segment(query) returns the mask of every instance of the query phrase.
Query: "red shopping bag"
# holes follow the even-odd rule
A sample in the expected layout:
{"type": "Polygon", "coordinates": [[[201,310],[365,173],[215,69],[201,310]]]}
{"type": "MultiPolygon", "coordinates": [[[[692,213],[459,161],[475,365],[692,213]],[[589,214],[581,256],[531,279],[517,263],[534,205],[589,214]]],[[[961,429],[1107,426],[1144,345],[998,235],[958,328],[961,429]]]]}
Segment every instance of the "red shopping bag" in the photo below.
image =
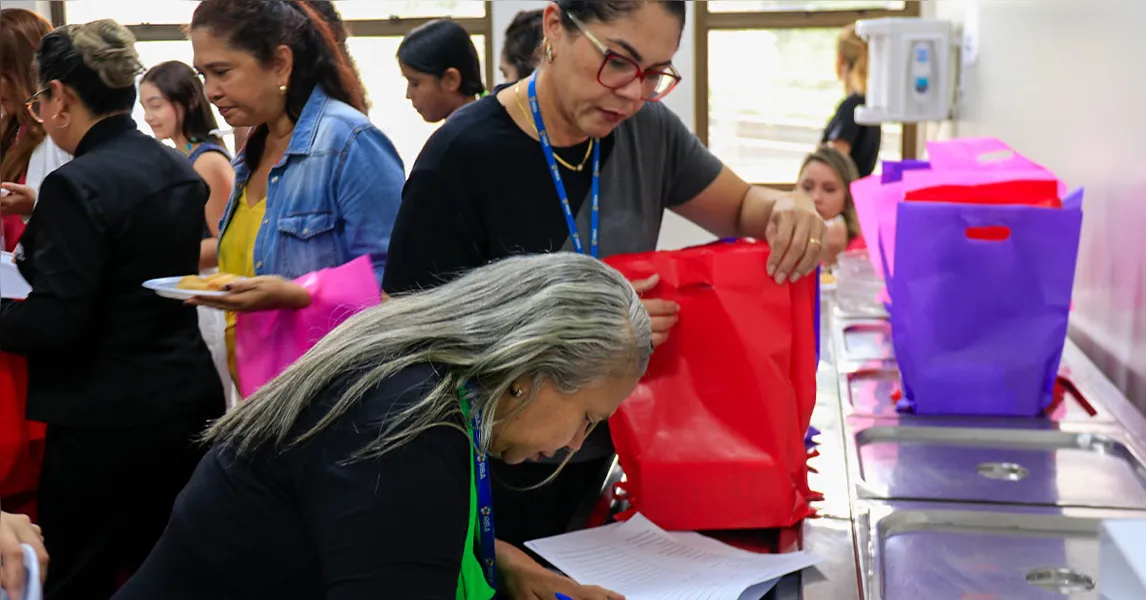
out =
{"type": "Polygon", "coordinates": [[[740,241],[732,243],[718,243],[676,251],[614,256],[606,261],[634,281],[659,273],[662,281],[645,297],[667,299],[680,305],[680,319],[667,342],[655,351],[644,379],[609,422],[613,440],[627,479],[622,488],[636,509],[666,530],[746,529],[788,526],[811,514],[804,439],[815,402],[815,277],[807,277],[794,284],[778,285],[765,273],[769,250],[765,243],[740,241]]]}

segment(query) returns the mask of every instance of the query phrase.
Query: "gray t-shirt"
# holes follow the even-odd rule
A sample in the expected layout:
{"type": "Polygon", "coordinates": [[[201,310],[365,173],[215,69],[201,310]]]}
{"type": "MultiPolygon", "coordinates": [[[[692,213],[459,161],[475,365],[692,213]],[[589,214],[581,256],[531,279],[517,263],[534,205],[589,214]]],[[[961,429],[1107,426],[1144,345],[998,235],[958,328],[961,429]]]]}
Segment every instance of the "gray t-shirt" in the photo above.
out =
{"type": "MultiPolygon", "coordinates": [[[[539,143],[523,133],[493,94],[456,113],[427,141],[407,181],[389,249],[383,287],[390,295],[435,286],[468,270],[514,254],[573,250],[572,242],[556,189],[539,143]]],[[[665,105],[649,102],[601,141],[599,257],[648,251],[656,248],[664,211],[693,199],[716,179],[723,166],[665,105]]],[[[562,167],[562,176],[582,241],[588,249],[590,235],[592,159],[588,143],[554,150],[569,164],[585,166],[579,173],[562,167]]],[[[612,452],[606,430],[600,428],[576,459],[596,458],[612,452]]]]}

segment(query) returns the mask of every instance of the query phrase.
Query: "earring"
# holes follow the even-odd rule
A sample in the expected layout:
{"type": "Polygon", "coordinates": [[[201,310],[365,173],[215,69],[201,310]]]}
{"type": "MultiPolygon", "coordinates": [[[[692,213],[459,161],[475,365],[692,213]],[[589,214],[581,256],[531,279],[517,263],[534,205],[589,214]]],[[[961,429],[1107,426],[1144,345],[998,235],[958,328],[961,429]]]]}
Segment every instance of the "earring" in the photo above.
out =
{"type": "MultiPolygon", "coordinates": [[[[62,125],[58,126],[58,129],[62,130],[67,128],[70,127],[70,118],[68,118],[67,122],[66,122],[62,125]]],[[[56,113],[58,114],[53,115],[52,120],[58,119],[61,115],[61,113],[56,113]]]]}
{"type": "Polygon", "coordinates": [[[545,40],[543,49],[546,61],[552,63],[555,57],[551,43],[547,40],[545,40]]]}
{"type": "Polygon", "coordinates": [[[286,85],[284,84],[285,85],[280,85],[278,89],[280,93],[280,94],[284,95],[287,93],[288,89],[286,85]]]}
{"type": "Polygon", "coordinates": [[[510,389],[510,395],[515,398],[522,398],[524,395],[524,390],[514,384],[510,389]]]}

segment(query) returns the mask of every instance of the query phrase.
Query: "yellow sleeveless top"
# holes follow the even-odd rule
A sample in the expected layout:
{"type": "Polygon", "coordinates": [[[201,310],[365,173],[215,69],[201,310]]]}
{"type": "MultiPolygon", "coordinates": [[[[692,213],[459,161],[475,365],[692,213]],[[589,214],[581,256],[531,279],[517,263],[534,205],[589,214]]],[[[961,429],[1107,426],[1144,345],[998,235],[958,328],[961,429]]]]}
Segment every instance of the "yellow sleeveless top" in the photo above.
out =
{"type": "MultiPolygon", "coordinates": [[[[255,242],[265,217],[266,207],[266,197],[252,205],[248,204],[245,189],[240,196],[233,214],[220,239],[218,253],[219,271],[246,277],[255,277],[254,250],[255,242]]],[[[228,364],[232,378],[237,382],[237,371],[235,361],[235,338],[234,334],[235,314],[227,311],[225,336],[228,364]]]]}

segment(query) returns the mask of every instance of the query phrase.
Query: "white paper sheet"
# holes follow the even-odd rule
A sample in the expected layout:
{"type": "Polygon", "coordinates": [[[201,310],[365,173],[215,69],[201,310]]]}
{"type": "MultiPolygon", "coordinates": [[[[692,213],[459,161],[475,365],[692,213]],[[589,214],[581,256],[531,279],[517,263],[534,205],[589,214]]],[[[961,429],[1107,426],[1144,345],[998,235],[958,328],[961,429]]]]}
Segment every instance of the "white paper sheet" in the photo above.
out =
{"type": "Polygon", "coordinates": [[[805,552],[767,555],[743,551],[694,533],[667,533],[638,513],[627,522],[528,542],[527,546],[579,583],[597,585],[625,595],[628,600],[756,600],[772,586],[766,585],[783,576],[816,564],[820,558],[805,552]],[[742,597],[751,587],[754,598],[742,597]]]}
{"type": "Polygon", "coordinates": [[[0,252],[0,298],[19,299],[25,299],[30,292],[31,288],[27,281],[22,277],[13,261],[13,254],[6,252],[0,252]]]}

